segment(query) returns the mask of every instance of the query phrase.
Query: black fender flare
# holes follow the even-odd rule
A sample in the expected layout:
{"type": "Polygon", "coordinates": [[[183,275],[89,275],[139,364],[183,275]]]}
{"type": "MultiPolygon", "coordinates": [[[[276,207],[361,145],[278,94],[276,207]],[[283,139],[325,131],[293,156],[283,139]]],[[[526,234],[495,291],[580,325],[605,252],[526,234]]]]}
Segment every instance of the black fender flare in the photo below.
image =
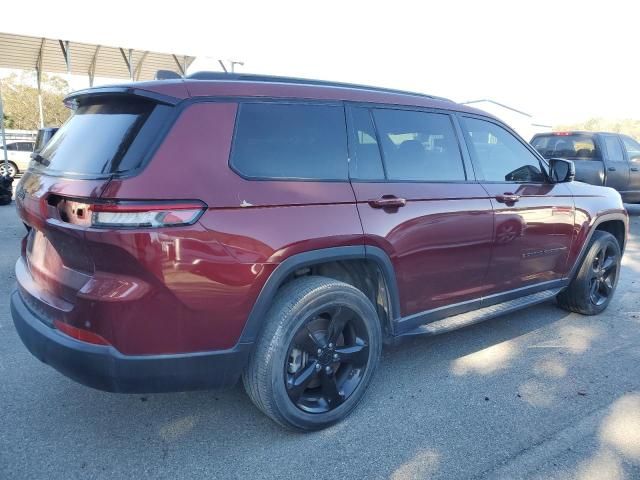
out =
{"type": "Polygon", "coordinates": [[[265,283],[249,314],[238,343],[254,343],[260,332],[264,318],[278,289],[282,283],[290,274],[299,269],[315,264],[332,261],[347,260],[372,260],[379,268],[385,281],[389,298],[390,324],[400,316],[399,295],[395,272],[390,258],[381,248],[361,245],[359,246],[344,246],[313,250],[293,255],[281,262],[271,274],[265,283]]]}
{"type": "Polygon", "coordinates": [[[628,230],[628,218],[624,213],[618,212],[613,213],[605,213],[596,217],[589,228],[589,231],[587,237],[584,242],[574,264],[568,274],[567,279],[571,281],[575,276],[583,260],[587,253],[587,249],[593,235],[599,225],[605,222],[614,220],[615,221],[622,221],[625,228],[625,236],[623,246],[621,250],[624,254],[624,247],[626,247],[628,230]]]}

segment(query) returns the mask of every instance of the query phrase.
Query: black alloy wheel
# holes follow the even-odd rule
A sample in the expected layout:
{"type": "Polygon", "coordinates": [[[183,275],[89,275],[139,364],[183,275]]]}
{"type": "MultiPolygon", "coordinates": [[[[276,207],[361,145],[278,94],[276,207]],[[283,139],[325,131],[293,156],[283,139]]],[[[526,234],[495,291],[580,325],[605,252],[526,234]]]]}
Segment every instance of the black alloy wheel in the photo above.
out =
{"type": "Polygon", "coordinates": [[[618,271],[618,252],[609,243],[600,248],[595,257],[592,264],[592,272],[589,289],[589,299],[594,305],[599,306],[605,303],[611,297],[616,282],[618,271]]]}
{"type": "Polygon", "coordinates": [[[335,408],[344,402],[355,390],[362,380],[367,366],[369,354],[369,342],[367,330],[363,320],[352,310],[345,306],[334,306],[319,313],[306,320],[296,333],[291,343],[284,368],[287,393],[292,402],[303,411],[311,413],[323,413],[335,408]]]}

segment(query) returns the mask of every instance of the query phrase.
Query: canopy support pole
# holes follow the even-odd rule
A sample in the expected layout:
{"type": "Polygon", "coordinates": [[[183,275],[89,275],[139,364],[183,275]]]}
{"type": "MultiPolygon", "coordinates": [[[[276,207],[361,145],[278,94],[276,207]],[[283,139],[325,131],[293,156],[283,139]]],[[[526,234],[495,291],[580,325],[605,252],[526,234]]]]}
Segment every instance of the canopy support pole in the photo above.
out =
{"type": "Polygon", "coordinates": [[[3,154],[4,160],[5,172],[9,172],[8,155],[6,144],[6,137],[4,123],[4,116],[2,96],[1,80],[0,82],[0,132],[2,136],[2,140],[3,154]]]}
{"type": "Polygon", "coordinates": [[[96,65],[97,59],[100,49],[101,45],[97,45],[95,50],[90,64],[88,73],[89,79],[89,87],[93,87],[94,79],[95,79],[96,65]]]}
{"type": "Polygon", "coordinates": [[[180,74],[183,77],[185,77],[185,70],[176,55],[172,55],[172,56],[176,64],[180,74]]]}
{"type": "Polygon", "coordinates": [[[39,118],[40,128],[44,128],[44,116],[42,98],[41,84],[42,74],[42,69],[43,53],[46,41],[46,39],[42,38],[39,52],[36,64],[36,73],[38,96],[39,118]]]}
{"type": "Polygon", "coordinates": [[[143,64],[149,52],[145,51],[142,55],[138,61],[136,67],[135,65],[134,73],[135,81],[139,81],[139,80],[141,73],[143,64]]]}
{"type": "Polygon", "coordinates": [[[70,88],[71,82],[71,73],[72,68],[71,61],[70,42],[66,41],[58,40],[62,51],[66,66],[67,70],[67,81],[70,88]]]}
{"type": "Polygon", "coordinates": [[[123,48],[119,48],[120,52],[122,56],[128,71],[130,79],[132,80],[134,79],[133,74],[134,76],[133,69],[131,63],[132,49],[128,49],[128,54],[126,53],[125,52],[123,48]]]}

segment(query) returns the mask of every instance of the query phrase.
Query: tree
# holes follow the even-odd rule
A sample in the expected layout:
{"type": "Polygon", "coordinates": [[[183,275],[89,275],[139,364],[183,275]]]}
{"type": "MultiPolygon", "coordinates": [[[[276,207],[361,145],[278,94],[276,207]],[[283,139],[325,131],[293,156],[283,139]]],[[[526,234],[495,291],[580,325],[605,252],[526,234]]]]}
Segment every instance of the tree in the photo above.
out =
{"type": "Polygon", "coordinates": [[[10,129],[16,128],[14,126],[13,120],[3,113],[3,117],[4,123],[5,128],[10,129]]]}
{"type": "Polygon", "coordinates": [[[607,119],[599,117],[595,117],[589,119],[584,122],[567,125],[561,125],[554,127],[554,130],[559,131],[570,131],[574,130],[595,131],[601,131],[619,133],[625,134],[640,140],[640,120],[628,119],[607,119]]]}
{"type": "MultiPolygon", "coordinates": [[[[2,80],[2,97],[4,102],[5,126],[16,129],[35,130],[40,127],[38,102],[38,91],[34,84],[32,75],[24,74],[20,76],[13,74],[2,80]]],[[[60,126],[70,115],[70,110],[64,106],[63,99],[69,92],[69,86],[66,80],[61,77],[42,75],[42,100],[45,126],[60,126]]]]}

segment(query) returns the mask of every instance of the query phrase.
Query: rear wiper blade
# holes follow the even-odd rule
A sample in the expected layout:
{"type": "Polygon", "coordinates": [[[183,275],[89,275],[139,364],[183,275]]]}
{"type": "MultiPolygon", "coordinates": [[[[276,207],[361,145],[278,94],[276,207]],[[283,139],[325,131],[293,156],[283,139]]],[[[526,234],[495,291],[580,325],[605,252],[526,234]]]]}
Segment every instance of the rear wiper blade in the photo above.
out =
{"type": "Polygon", "coordinates": [[[38,153],[34,153],[33,155],[32,153],[32,160],[43,165],[44,166],[48,166],[50,163],[50,161],[38,153]]]}

